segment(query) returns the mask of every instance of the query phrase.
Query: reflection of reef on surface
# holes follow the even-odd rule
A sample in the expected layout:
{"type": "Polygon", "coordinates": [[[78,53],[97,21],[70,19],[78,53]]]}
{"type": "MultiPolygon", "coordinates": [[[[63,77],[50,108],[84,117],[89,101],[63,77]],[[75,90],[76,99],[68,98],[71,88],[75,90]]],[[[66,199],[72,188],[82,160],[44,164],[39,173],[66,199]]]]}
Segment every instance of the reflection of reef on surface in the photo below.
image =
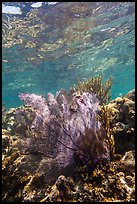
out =
{"type": "Polygon", "coordinates": [[[4,112],[3,119],[2,151],[3,155],[2,168],[3,201],[37,202],[58,201],[80,201],[78,202],[93,201],[101,202],[108,201],[135,201],[135,153],[134,132],[135,100],[134,98],[135,90],[120,98],[120,97],[112,101],[107,105],[102,106],[98,106],[98,101],[95,96],[88,93],[70,95],[62,89],[55,98],[52,94],[48,94],[48,100],[34,94],[21,94],[20,96],[24,101],[27,107],[21,107],[4,112]],[[108,144],[104,139],[111,139],[105,137],[106,133],[102,128],[108,127],[105,123],[104,118],[100,119],[102,117],[101,110],[108,111],[109,127],[113,134],[114,139],[115,151],[113,157],[109,157],[110,150],[108,144]],[[92,128],[92,131],[86,128],[88,127],[92,128]],[[80,151],[76,151],[78,146],[80,151]],[[64,156],[61,152],[65,152],[64,156]],[[85,137],[85,140],[81,140],[85,137]]]}
{"type": "MultiPolygon", "coordinates": [[[[56,4],[52,9],[52,7],[45,11],[43,8],[35,9],[30,10],[25,19],[17,17],[11,18],[9,22],[9,18],[3,17],[3,22],[2,26],[3,32],[3,48],[9,48],[15,45],[21,45],[25,50],[29,49],[32,51],[26,55],[27,60],[33,63],[44,60],[50,60],[54,58],[57,58],[65,54],[74,53],[76,48],[74,50],[72,44],[76,42],[81,42],[82,39],[84,39],[83,43],[87,41],[85,38],[87,34],[91,27],[95,27],[95,20],[88,21],[88,27],[83,17],[80,18],[76,15],[83,13],[88,11],[86,10],[90,10],[91,6],[89,7],[87,3],[73,3],[69,5],[64,7],[56,4]],[[51,16],[50,12],[55,14],[51,16]]],[[[85,15],[91,16],[90,12],[85,15]]]]}
{"type": "MultiPolygon", "coordinates": [[[[92,53],[98,53],[99,50],[109,48],[113,45],[113,39],[118,36],[129,32],[131,28],[125,25],[125,28],[115,28],[105,29],[101,34],[99,29],[105,22],[108,23],[107,21],[111,21],[111,14],[108,20],[105,17],[102,23],[101,17],[102,13],[107,9],[107,12],[111,11],[111,9],[119,7],[123,3],[115,2],[114,4],[111,2],[106,2],[105,5],[100,2],[64,2],[66,3],[60,2],[52,7],[33,9],[29,11],[24,19],[17,16],[10,17],[3,16],[2,29],[3,49],[10,48],[16,45],[19,46],[19,50],[24,49],[24,52],[21,53],[25,58],[33,64],[40,64],[42,61],[56,59],[69,54],[74,54],[76,53],[92,47],[93,51],[92,53]],[[50,16],[52,12],[54,15],[50,16]],[[30,52],[26,51],[29,50],[30,52]]],[[[112,61],[112,62],[117,60],[117,58],[111,57],[102,65],[105,67],[112,61]]],[[[134,9],[134,5],[131,5],[132,9],[134,9]]],[[[121,15],[126,16],[126,12],[121,15]]],[[[121,14],[117,15],[117,18],[119,18],[121,14]]],[[[129,58],[127,55],[124,60],[129,58]]]]}

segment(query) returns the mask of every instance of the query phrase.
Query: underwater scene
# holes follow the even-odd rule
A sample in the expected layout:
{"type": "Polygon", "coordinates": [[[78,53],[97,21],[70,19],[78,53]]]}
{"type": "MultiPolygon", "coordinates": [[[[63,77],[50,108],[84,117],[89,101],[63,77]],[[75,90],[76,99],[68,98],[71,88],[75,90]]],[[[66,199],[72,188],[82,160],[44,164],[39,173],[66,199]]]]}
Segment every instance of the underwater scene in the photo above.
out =
{"type": "Polygon", "coordinates": [[[2,202],[135,202],[135,2],[2,2],[2,202]]]}

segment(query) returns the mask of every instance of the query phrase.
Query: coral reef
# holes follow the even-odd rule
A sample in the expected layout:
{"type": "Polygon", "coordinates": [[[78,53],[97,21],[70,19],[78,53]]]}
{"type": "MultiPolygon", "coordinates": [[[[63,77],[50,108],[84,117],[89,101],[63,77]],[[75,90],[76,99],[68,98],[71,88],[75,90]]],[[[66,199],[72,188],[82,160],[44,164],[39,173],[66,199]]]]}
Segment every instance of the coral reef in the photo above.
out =
{"type": "Polygon", "coordinates": [[[76,174],[71,181],[69,185],[69,177],[60,176],[54,185],[50,189],[49,191],[46,191],[45,196],[40,202],[57,201],[63,201],[63,198],[67,198],[66,200],[69,202],[126,202],[135,202],[135,131],[135,89],[130,92],[122,97],[117,98],[109,103],[108,105],[103,105],[100,109],[102,116],[103,121],[106,122],[106,127],[109,127],[109,131],[114,136],[108,141],[112,142],[112,149],[115,142],[115,153],[113,158],[110,162],[103,164],[98,164],[92,173],[87,171],[87,166],[83,166],[80,168],[76,169],[76,174]],[[58,183],[62,184],[62,189],[58,189],[58,183]],[[73,186],[69,187],[72,182],[73,186]],[[121,122],[123,125],[119,126],[121,122]],[[65,189],[67,188],[67,195],[65,189]]]}
{"type": "Polygon", "coordinates": [[[118,161],[112,162],[108,165],[102,166],[97,166],[97,168],[93,171],[92,176],[90,175],[85,175],[83,176],[83,180],[80,182],[75,181],[70,177],[66,177],[62,175],[58,178],[54,185],[47,190],[45,194],[45,197],[39,202],[53,202],[57,201],[66,202],[64,201],[71,202],[77,202],[75,201],[82,202],[118,202],[123,201],[128,202],[135,201],[135,165],[135,160],[133,151],[131,151],[126,153],[122,159],[118,161]],[[128,155],[132,156],[132,167],[128,168],[131,171],[127,170],[127,163],[131,162],[130,158],[126,159],[126,162],[125,159],[126,155],[128,155]]]}
{"type": "Polygon", "coordinates": [[[112,84],[112,77],[111,77],[103,83],[102,74],[98,75],[100,76],[96,76],[90,77],[91,78],[84,80],[86,81],[78,81],[78,84],[71,88],[72,93],[74,90],[74,92],[76,91],[81,93],[85,92],[92,93],[96,94],[96,95],[100,102],[100,104],[107,103],[110,101],[111,97],[110,91],[112,84]]]}
{"type": "MultiPolygon", "coordinates": [[[[109,149],[104,141],[105,137],[100,121],[96,119],[99,101],[94,94],[86,93],[84,92],[80,95],[76,93],[71,94],[62,89],[56,95],[48,94],[47,100],[41,96],[33,94],[20,94],[19,96],[25,103],[26,107],[19,108],[10,110],[3,118],[3,127],[9,131],[10,141],[14,134],[14,141],[8,142],[6,151],[10,154],[11,160],[21,174],[23,170],[22,179],[15,183],[15,186],[20,185],[24,179],[24,167],[27,168],[28,174],[39,175],[38,178],[44,173],[45,187],[50,184],[53,184],[57,178],[62,173],[66,175],[71,173],[78,162],[79,162],[88,164],[91,159],[93,164],[98,161],[110,158],[109,157],[109,149]],[[25,156],[19,156],[17,161],[13,159],[15,154],[15,152],[25,156]],[[28,162],[33,166],[26,167],[28,162]],[[82,141],[86,142],[83,149],[82,141]],[[25,158],[25,162],[21,163],[25,158]]],[[[4,176],[7,171],[13,175],[17,175],[9,169],[5,162],[7,162],[7,158],[5,158],[3,164],[4,165],[3,174],[4,176]]]]}
{"type": "Polygon", "coordinates": [[[134,90],[123,97],[115,99],[107,105],[99,106],[99,102],[94,94],[86,93],[68,93],[62,90],[55,95],[49,94],[47,99],[33,94],[20,94],[20,97],[26,105],[15,109],[11,109],[3,115],[2,132],[2,198],[3,202],[50,202],[54,201],[73,202],[102,202],[135,201],[135,153],[134,132],[135,122],[134,118],[135,114],[135,105],[134,90]],[[113,157],[110,156],[113,152],[113,157]],[[121,122],[123,125],[119,126],[121,122]]]}
{"type": "Polygon", "coordinates": [[[126,96],[116,98],[115,100],[111,101],[108,105],[109,114],[110,126],[112,130],[114,138],[116,145],[115,144],[116,150],[115,148],[116,153],[125,154],[125,151],[129,151],[130,150],[135,149],[135,90],[132,90],[132,91],[125,95],[126,96]]]}

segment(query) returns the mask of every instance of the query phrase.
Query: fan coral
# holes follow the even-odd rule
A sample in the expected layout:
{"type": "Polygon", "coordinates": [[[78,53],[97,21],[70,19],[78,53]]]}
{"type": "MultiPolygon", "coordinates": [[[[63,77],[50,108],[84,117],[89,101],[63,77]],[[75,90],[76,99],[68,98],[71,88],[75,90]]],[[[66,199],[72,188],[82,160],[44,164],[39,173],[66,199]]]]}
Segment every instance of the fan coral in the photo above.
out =
{"type": "Polygon", "coordinates": [[[93,164],[101,160],[105,160],[109,158],[109,150],[107,145],[108,144],[104,142],[106,137],[106,134],[104,128],[101,127],[99,130],[95,131],[92,129],[85,129],[85,135],[82,137],[77,141],[78,145],[78,149],[76,153],[77,154],[79,159],[81,162],[81,164],[86,164],[87,166],[91,164],[92,161],[92,165],[93,164]]]}
{"type": "Polygon", "coordinates": [[[23,100],[26,106],[30,106],[34,109],[36,114],[34,119],[30,127],[30,135],[36,135],[33,137],[29,137],[25,142],[25,146],[24,150],[39,153],[48,157],[56,160],[57,164],[60,169],[75,163],[74,153],[87,157],[88,154],[91,155],[91,159],[93,156],[93,161],[101,160],[103,158],[108,158],[109,156],[107,145],[103,141],[105,136],[101,137],[102,128],[100,121],[96,119],[98,108],[99,102],[95,95],[85,92],[79,95],[77,92],[73,93],[67,93],[63,88],[61,91],[57,92],[56,97],[49,92],[47,100],[39,95],[23,93],[19,95],[20,99],[23,100]],[[95,153],[97,149],[101,150],[99,154],[95,153]],[[93,153],[92,147],[95,151],[93,153]]]}

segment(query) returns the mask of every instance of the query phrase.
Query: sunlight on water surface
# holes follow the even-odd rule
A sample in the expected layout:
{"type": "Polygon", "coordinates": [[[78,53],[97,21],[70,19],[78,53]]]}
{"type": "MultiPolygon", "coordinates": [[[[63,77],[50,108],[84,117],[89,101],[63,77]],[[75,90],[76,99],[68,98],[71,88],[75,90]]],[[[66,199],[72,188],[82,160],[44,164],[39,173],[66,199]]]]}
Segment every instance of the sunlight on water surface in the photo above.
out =
{"type": "Polygon", "coordinates": [[[2,61],[2,93],[3,103],[7,108],[16,107],[22,104],[18,97],[19,92],[25,92],[45,95],[49,92],[54,94],[63,87],[67,90],[76,83],[80,79],[85,79],[91,76],[102,73],[104,79],[108,79],[111,74],[113,78],[112,95],[112,99],[127,93],[135,87],[135,2],[39,2],[35,3],[27,2],[3,2],[2,27],[2,61]]]}

